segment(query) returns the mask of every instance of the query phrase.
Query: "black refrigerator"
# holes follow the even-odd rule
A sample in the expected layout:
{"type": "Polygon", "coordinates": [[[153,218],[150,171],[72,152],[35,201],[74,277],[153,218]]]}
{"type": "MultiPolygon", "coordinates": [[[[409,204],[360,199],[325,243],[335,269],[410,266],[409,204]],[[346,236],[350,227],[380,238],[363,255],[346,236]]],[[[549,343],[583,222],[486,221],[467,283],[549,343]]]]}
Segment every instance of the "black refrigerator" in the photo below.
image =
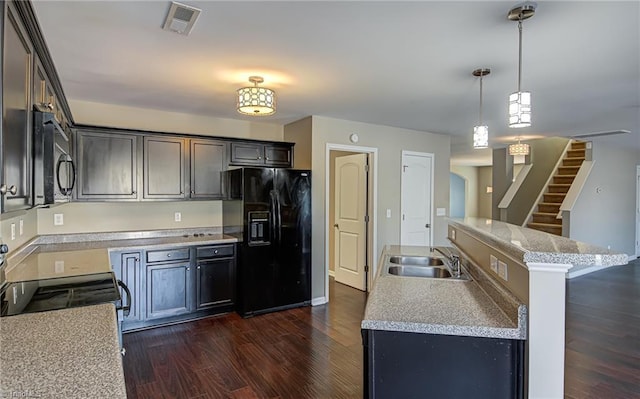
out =
{"type": "MultiPolygon", "coordinates": [[[[226,199],[223,203],[223,214],[225,218],[234,219],[242,231],[242,241],[239,245],[237,268],[237,293],[236,308],[239,314],[244,317],[295,307],[309,305],[311,300],[311,173],[307,170],[299,170],[275,168],[242,168],[224,172],[225,195],[226,199]]],[[[225,227],[229,227],[229,223],[225,222],[225,227]]]]}

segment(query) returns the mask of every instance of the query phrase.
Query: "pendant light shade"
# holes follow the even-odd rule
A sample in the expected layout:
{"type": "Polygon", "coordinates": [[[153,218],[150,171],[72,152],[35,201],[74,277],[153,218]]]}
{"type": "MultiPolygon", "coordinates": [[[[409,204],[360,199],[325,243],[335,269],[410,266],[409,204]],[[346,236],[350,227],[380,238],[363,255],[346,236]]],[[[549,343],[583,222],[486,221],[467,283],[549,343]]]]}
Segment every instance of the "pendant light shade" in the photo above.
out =
{"type": "Polygon", "coordinates": [[[486,68],[480,68],[482,69],[477,69],[472,72],[473,76],[480,77],[480,90],[479,113],[479,120],[478,125],[474,127],[473,132],[473,145],[474,149],[479,149],[488,148],[488,126],[482,123],[482,109],[483,99],[482,95],[483,83],[483,77],[490,73],[490,69],[486,68]]]}
{"type": "Polygon", "coordinates": [[[518,91],[510,94],[508,107],[509,115],[509,128],[516,128],[529,127],[532,123],[531,112],[532,114],[531,92],[522,92],[521,87],[522,61],[522,21],[531,17],[535,14],[536,2],[525,2],[510,10],[508,14],[508,19],[514,21],[518,21],[519,39],[518,81],[518,91]]]}
{"type": "Polygon", "coordinates": [[[530,154],[530,145],[525,143],[521,143],[519,137],[518,139],[518,143],[509,145],[508,149],[509,155],[514,156],[525,156],[530,154]]]}
{"type": "Polygon", "coordinates": [[[265,80],[259,76],[252,76],[248,78],[250,82],[254,83],[254,86],[241,88],[237,90],[238,101],[237,102],[237,109],[239,113],[247,115],[258,116],[266,116],[274,114],[276,110],[276,100],[275,93],[273,90],[263,87],[258,87],[258,83],[261,83],[265,80]]]}

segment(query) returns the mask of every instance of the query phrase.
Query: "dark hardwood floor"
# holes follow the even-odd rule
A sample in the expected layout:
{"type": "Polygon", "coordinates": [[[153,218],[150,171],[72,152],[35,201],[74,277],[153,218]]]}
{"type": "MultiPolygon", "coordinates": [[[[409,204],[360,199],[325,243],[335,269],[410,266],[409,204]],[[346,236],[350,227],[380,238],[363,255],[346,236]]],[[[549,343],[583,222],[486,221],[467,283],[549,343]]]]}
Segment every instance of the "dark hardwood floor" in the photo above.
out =
{"type": "MultiPolygon", "coordinates": [[[[362,353],[360,327],[366,297],[364,293],[330,281],[331,301],[328,305],[295,309],[246,319],[232,314],[124,335],[124,342],[127,352],[123,362],[129,399],[141,398],[362,398],[362,353]]],[[[640,260],[629,266],[618,267],[576,278],[567,282],[567,305],[565,398],[576,399],[640,398],[640,260]]]]}
{"type": "Polygon", "coordinates": [[[615,267],[569,280],[567,284],[567,302],[565,380],[565,398],[578,399],[621,399],[640,398],[640,260],[636,260],[629,265],[615,267]]]}
{"type": "Polygon", "coordinates": [[[235,314],[231,314],[124,335],[124,345],[128,352],[123,359],[128,398],[355,398],[362,397],[362,346],[360,328],[366,297],[365,293],[332,281],[330,285],[330,303],[324,306],[300,308],[244,319],[235,314]]]}

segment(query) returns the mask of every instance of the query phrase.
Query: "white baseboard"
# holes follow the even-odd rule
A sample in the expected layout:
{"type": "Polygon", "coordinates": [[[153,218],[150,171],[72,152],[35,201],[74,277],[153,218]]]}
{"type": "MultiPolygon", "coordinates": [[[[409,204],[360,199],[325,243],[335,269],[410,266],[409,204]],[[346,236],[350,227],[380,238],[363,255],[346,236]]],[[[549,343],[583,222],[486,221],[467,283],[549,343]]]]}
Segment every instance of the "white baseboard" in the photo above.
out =
{"type": "Polygon", "coordinates": [[[328,274],[330,277],[334,277],[335,279],[335,271],[333,270],[328,270],[328,274]]]}
{"type": "Polygon", "coordinates": [[[317,306],[325,304],[328,302],[325,296],[322,297],[312,298],[311,303],[312,306],[317,306]]]}

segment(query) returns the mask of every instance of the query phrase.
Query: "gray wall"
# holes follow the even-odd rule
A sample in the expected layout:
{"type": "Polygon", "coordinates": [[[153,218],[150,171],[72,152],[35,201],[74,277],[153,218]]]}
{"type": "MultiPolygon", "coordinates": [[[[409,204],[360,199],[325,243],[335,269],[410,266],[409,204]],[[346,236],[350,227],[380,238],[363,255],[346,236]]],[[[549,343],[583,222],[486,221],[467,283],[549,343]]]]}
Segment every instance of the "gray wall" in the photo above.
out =
{"type": "Polygon", "coordinates": [[[478,212],[477,216],[481,218],[485,218],[492,219],[492,205],[493,193],[487,193],[487,187],[493,187],[493,178],[492,174],[493,168],[490,166],[484,166],[482,167],[478,167],[478,195],[477,199],[478,201],[477,206],[478,212]]]}
{"type": "MultiPolygon", "coordinates": [[[[364,147],[373,147],[378,149],[378,169],[377,226],[378,234],[377,238],[378,254],[374,257],[377,259],[384,246],[390,244],[398,244],[400,239],[400,200],[401,154],[403,150],[433,153],[435,165],[434,170],[434,210],[439,207],[449,209],[449,175],[450,137],[431,133],[329,118],[312,116],[312,172],[313,180],[312,195],[313,199],[312,208],[313,239],[312,248],[312,298],[322,298],[325,294],[325,185],[326,149],[327,143],[350,145],[349,135],[356,132],[360,138],[358,145],[364,147]],[[386,209],[391,209],[392,218],[386,218],[386,209]]],[[[434,217],[434,245],[448,245],[446,238],[447,224],[445,217],[434,217]]]]}
{"type": "MultiPolygon", "coordinates": [[[[518,225],[522,225],[534,204],[540,192],[543,188],[565,148],[569,140],[565,138],[556,137],[527,141],[531,146],[530,161],[532,168],[518,191],[514,197],[507,211],[507,218],[506,222],[518,225]]],[[[499,203],[502,199],[502,195],[498,200],[499,203]]]]}
{"type": "Polygon", "coordinates": [[[571,213],[570,220],[570,239],[586,242],[604,247],[610,246],[612,250],[630,255],[635,254],[636,218],[635,214],[636,198],[636,167],[640,162],[640,150],[622,148],[594,140],[593,145],[593,168],[571,213]]]}
{"type": "Polygon", "coordinates": [[[453,218],[465,218],[466,190],[466,183],[465,179],[461,176],[454,173],[450,173],[450,216],[453,218]]]}

